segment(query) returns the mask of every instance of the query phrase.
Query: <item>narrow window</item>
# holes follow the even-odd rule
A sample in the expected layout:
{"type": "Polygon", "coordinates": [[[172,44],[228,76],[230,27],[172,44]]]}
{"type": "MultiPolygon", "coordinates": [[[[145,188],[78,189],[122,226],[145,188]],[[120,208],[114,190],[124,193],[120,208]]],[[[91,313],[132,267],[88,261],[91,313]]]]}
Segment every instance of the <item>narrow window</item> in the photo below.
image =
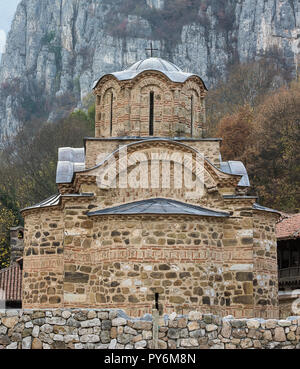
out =
{"type": "Polygon", "coordinates": [[[155,293],[155,309],[158,310],[159,310],[159,306],[158,302],[159,298],[159,293],[155,293]]]}
{"type": "Polygon", "coordinates": [[[111,95],[111,99],[110,114],[110,136],[112,136],[113,120],[113,92],[111,95]]]}
{"type": "Polygon", "coordinates": [[[150,92],[150,96],[149,111],[149,135],[152,136],[153,136],[154,132],[154,92],[150,92]]]}
{"type": "Polygon", "coordinates": [[[191,96],[191,137],[193,137],[193,123],[194,125],[193,119],[194,121],[193,112],[193,96],[191,96]]]}

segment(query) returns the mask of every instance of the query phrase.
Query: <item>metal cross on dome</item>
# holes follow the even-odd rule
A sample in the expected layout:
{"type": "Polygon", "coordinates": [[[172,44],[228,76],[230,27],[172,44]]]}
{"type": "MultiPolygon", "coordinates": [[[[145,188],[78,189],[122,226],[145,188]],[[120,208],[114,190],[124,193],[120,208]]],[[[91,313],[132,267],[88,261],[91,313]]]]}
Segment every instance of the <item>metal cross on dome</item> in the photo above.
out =
{"type": "Polygon", "coordinates": [[[144,50],[152,52],[151,53],[151,57],[153,57],[153,51],[157,51],[160,49],[157,49],[153,48],[153,45],[151,41],[150,46],[151,47],[147,49],[147,48],[144,50]]]}

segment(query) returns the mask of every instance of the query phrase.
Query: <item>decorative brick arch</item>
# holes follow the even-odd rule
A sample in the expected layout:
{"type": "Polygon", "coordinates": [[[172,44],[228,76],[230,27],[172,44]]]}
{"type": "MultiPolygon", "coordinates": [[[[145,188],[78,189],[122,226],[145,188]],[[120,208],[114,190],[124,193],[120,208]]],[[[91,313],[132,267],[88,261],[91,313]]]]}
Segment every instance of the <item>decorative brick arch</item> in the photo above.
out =
{"type": "MultiPolygon", "coordinates": [[[[171,159],[171,167],[170,172],[171,176],[170,183],[171,187],[169,192],[170,198],[174,187],[174,183],[175,165],[181,165],[192,172],[191,175],[198,180],[204,183],[204,190],[207,192],[213,192],[218,191],[219,182],[218,169],[214,167],[196,150],[183,144],[177,142],[166,140],[156,140],[154,139],[126,145],[128,167],[125,169],[129,173],[134,169],[137,162],[132,159],[132,156],[143,158],[138,162],[142,162],[150,168],[152,159],[161,161],[165,161],[165,158],[171,159]],[[187,162],[191,159],[191,163],[187,162]],[[179,156],[175,157],[177,153],[179,156]]],[[[107,190],[111,187],[115,188],[113,183],[119,183],[119,168],[124,168],[124,151],[118,149],[114,152],[95,168],[76,174],[76,181],[80,181],[80,177],[92,176],[100,179],[99,173],[116,173],[116,176],[112,176],[107,183],[107,190]]],[[[177,197],[179,191],[183,197],[185,189],[181,191],[177,188],[177,197]]],[[[149,186],[152,178],[149,175],[149,186]]],[[[161,194],[161,186],[158,188],[161,194]]],[[[163,192],[167,194],[168,190],[163,192]]],[[[161,185],[161,177],[160,182],[161,185]]]]}
{"type": "Polygon", "coordinates": [[[143,136],[147,136],[149,132],[149,118],[150,96],[150,92],[154,92],[154,136],[169,136],[172,128],[171,123],[173,119],[173,97],[170,83],[167,78],[163,76],[160,72],[147,71],[142,73],[132,81],[131,99],[130,103],[131,107],[131,115],[130,120],[133,127],[139,129],[138,135],[143,136]]]}
{"type": "Polygon", "coordinates": [[[111,135],[111,124],[112,126],[112,136],[115,130],[118,121],[119,111],[120,86],[115,78],[111,76],[111,77],[102,84],[96,91],[97,96],[96,101],[96,135],[102,137],[107,137],[111,135]],[[111,101],[111,97],[113,97],[113,101],[111,101]],[[112,118],[112,122],[110,121],[112,118]]]}
{"type": "Polygon", "coordinates": [[[191,136],[196,137],[201,137],[204,121],[204,115],[205,109],[203,100],[205,91],[203,86],[199,82],[192,78],[187,80],[184,84],[180,94],[182,102],[185,102],[185,114],[184,112],[186,126],[189,128],[191,136]],[[190,126],[193,122],[192,127],[190,126]]]}

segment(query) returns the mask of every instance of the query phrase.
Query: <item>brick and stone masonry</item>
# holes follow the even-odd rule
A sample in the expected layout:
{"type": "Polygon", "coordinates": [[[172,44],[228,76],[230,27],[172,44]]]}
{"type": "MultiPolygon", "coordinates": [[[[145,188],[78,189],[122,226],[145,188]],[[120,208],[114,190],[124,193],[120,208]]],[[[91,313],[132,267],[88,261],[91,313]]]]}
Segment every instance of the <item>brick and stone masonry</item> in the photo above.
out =
{"type": "Polygon", "coordinates": [[[265,319],[234,319],[231,315],[223,318],[218,316],[192,311],[185,315],[177,315],[173,313],[168,316],[160,317],[149,315],[139,318],[132,318],[127,316],[124,311],[104,309],[100,310],[80,309],[57,309],[53,310],[29,310],[0,312],[0,349],[113,349],[243,349],[300,349],[300,317],[290,317],[284,320],[265,319]]]}
{"type": "MultiPolygon", "coordinates": [[[[129,79],[130,70],[124,72],[127,77],[117,79],[123,72],[103,76],[94,87],[96,102],[96,122],[95,137],[85,139],[85,169],[72,172],[71,180],[58,183],[59,195],[55,203],[34,206],[23,210],[24,221],[23,307],[27,309],[77,308],[122,309],[130,316],[140,317],[150,313],[158,305],[160,314],[187,314],[192,310],[223,316],[273,318],[279,316],[277,262],[275,227],[278,214],[267,209],[254,207],[256,198],[247,195],[247,189],[238,185],[243,175],[220,171],[220,139],[202,137],[205,126],[205,85],[199,76],[187,74],[157,58],[152,58],[144,62],[153,65],[152,70],[140,70],[129,79]],[[166,189],[161,183],[166,173],[159,173],[160,184],[155,188],[101,187],[97,180],[98,171],[104,167],[103,156],[111,154],[115,160],[117,167],[121,166],[120,146],[126,146],[128,158],[136,154],[145,158],[144,164],[147,168],[147,176],[151,179],[151,154],[191,155],[191,172],[196,181],[203,182],[197,169],[200,153],[203,160],[204,191],[193,198],[187,198],[185,189],[176,187],[175,158],[170,168],[170,186],[166,189]],[[97,211],[135,202],[159,198],[171,200],[205,209],[203,215],[183,214],[129,214],[97,215],[97,211]],[[149,119],[151,94],[153,94],[153,136],[149,136],[149,119]],[[154,69],[157,64],[167,66],[172,72],[154,69]],[[205,211],[227,214],[222,217],[205,215],[205,211]]],[[[129,175],[135,172],[136,164],[128,168],[129,175]]],[[[182,171],[188,165],[182,162],[182,171]]]]}

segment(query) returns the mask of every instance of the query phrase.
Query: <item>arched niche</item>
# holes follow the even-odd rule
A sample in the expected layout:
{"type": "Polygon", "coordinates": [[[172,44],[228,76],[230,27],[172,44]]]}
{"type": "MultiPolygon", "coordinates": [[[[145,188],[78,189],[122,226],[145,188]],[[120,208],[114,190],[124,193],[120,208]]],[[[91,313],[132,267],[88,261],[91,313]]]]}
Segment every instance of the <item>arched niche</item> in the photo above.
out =
{"type": "Polygon", "coordinates": [[[95,119],[96,123],[96,137],[107,137],[114,136],[116,131],[118,128],[119,104],[120,87],[117,81],[113,79],[111,79],[104,83],[101,88],[96,91],[96,115],[95,119]]]}
{"type": "Polygon", "coordinates": [[[161,76],[157,72],[157,76],[152,72],[138,78],[134,81],[131,96],[131,115],[130,120],[135,130],[139,125],[139,136],[167,136],[170,132],[170,122],[172,119],[172,93],[166,79],[161,76]],[[153,127],[152,133],[150,127],[151,123],[153,127]]]}
{"type": "Polygon", "coordinates": [[[158,194],[162,197],[174,198],[180,198],[184,201],[195,203],[201,203],[204,196],[209,192],[218,192],[218,178],[214,168],[201,154],[185,145],[168,141],[160,141],[154,140],[126,145],[126,155],[125,154],[124,147],[117,150],[104,160],[100,165],[84,174],[85,175],[96,177],[97,187],[114,192],[114,198],[120,198],[125,199],[127,195],[134,196],[135,200],[158,194]],[[180,185],[185,175],[196,185],[192,188],[180,185]],[[160,167],[156,173],[154,178],[151,170],[157,170],[157,162],[160,167]],[[178,174],[179,166],[181,166],[181,182],[179,182],[180,174],[178,174]],[[135,182],[137,182],[137,188],[130,186],[135,182]],[[168,160],[170,164],[169,167],[164,165],[168,160]],[[158,182],[155,182],[155,178],[158,178],[158,182]],[[125,177],[125,184],[123,181],[125,177]],[[137,180],[133,177],[136,176],[137,180]]]}
{"type": "Polygon", "coordinates": [[[182,108],[182,119],[184,120],[186,128],[186,133],[192,137],[202,137],[203,119],[204,107],[202,98],[203,92],[200,85],[193,80],[188,80],[184,85],[181,94],[181,100],[185,103],[181,104],[182,108]]]}

